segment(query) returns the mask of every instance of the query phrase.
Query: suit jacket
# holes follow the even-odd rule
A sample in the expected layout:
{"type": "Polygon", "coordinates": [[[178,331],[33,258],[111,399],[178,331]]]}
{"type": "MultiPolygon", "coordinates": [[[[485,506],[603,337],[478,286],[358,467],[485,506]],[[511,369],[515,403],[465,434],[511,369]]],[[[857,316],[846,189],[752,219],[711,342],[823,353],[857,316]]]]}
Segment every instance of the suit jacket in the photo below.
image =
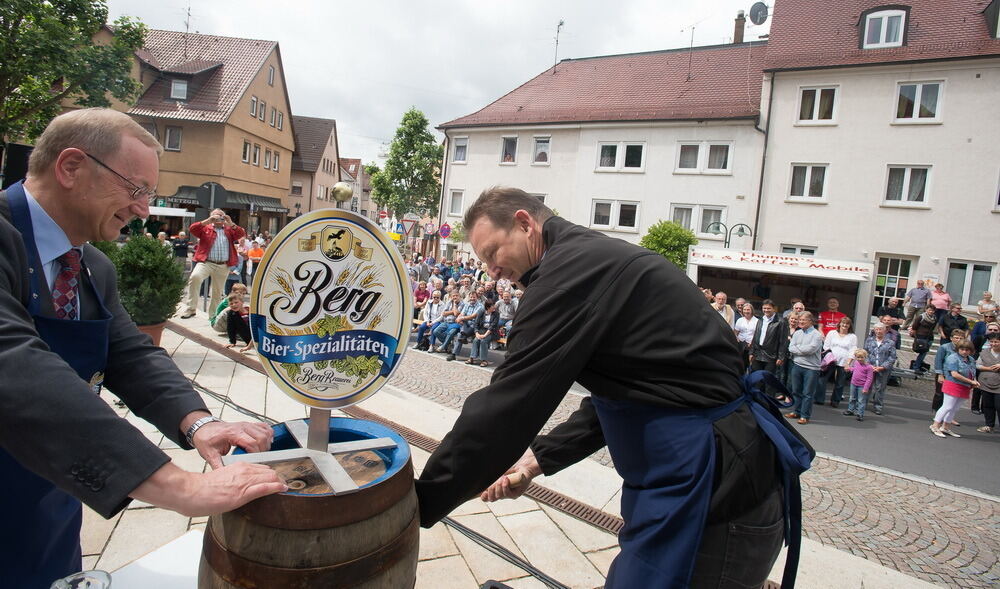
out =
{"type": "MultiPolygon", "coordinates": [[[[0,193],[0,308],[0,418],[0,445],[23,465],[108,518],[127,506],[130,492],[171,459],[127,421],[118,416],[68,364],[50,350],[38,334],[27,310],[30,294],[27,256],[22,236],[13,225],[6,194],[0,193]],[[91,476],[77,478],[81,471],[91,476]]],[[[194,410],[207,410],[202,400],[163,349],[152,345],[150,338],[139,331],[120,303],[114,266],[104,254],[89,244],[83,246],[83,263],[89,271],[80,272],[83,320],[98,318],[99,303],[86,283],[92,283],[100,293],[112,318],[104,386],[124,401],[135,414],[153,424],[170,439],[185,448],[189,448],[179,428],[182,418],[194,410]]],[[[50,293],[42,279],[41,313],[54,316],[50,293]]]]}
{"type": "Polygon", "coordinates": [[[787,353],[787,345],[782,345],[788,334],[782,334],[782,319],[776,314],[768,324],[766,333],[764,335],[764,343],[760,345],[761,332],[764,322],[762,317],[758,318],[754,334],[750,352],[754,359],[766,362],[773,362],[777,360],[785,360],[787,353]]]}

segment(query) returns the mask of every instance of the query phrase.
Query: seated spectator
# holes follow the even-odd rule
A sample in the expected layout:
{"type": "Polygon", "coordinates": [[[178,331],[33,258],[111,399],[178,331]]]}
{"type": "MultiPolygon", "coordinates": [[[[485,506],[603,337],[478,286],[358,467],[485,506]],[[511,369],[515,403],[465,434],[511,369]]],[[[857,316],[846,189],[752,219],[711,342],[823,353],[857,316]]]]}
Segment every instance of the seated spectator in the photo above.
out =
{"type": "MultiPolygon", "coordinates": [[[[214,311],[209,320],[214,330],[222,334],[228,334],[228,330],[227,325],[228,315],[225,311],[230,306],[228,297],[221,301],[214,311]]],[[[244,297],[248,294],[248,288],[243,283],[236,283],[232,285],[230,296],[234,294],[244,297]]]]}
{"type": "Polygon", "coordinates": [[[227,334],[230,344],[226,347],[231,348],[237,346],[237,336],[245,341],[245,346],[239,350],[241,353],[250,350],[253,346],[250,327],[249,326],[249,309],[244,304],[242,295],[238,293],[234,292],[227,297],[228,304],[226,324],[227,328],[227,334]]]}
{"type": "Polygon", "coordinates": [[[945,379],[942,386],[944,397],[943,404],[936,414],[930,428],[933,434],[942,438],[948,435],[958,438],[962,437],[950,429],[956,413],[963,400],[969,398],[973,387],[979,388],[980,384],[976,377],[976,367],[971,357],[975,350],[970,340],[962,339],[956,347],[957,353],[950,355],[944,365],[945,379]]]}
{"type": "Polygon", "coordinates": [[[434,353],[441,352],[446,349],[451,340],[453,333],[457,331],[460,326],[455,322],[462,307],[462,299],[457,291],[450,292],[450,300],[444,305],[442,313],[437,325],[431,332],[428,352],[434,353]],[[441,344],[435,348],[435,340],[440,340],[441,344]]]}
{"type": "Polygon", "coordinates": [[[427,283],[424,281],[418,281],[417,287],[413,292],[414,299],[413,308],[413,318],[417,319],[424,306],[430,298],[430,292],[427,287],[427,283]]]}
{"type": "Polygon", "coordinates": [[[459,282],[459,293],[463,301],[467,299],[468,295],[472,292],[475,292],[475,288],[472,284],[472,279],[468,276],[462,276],[459,282]]]}
{"type": "Polygon", "coordinates": [[[842,414],[846,416],[856,415],[858,421],[864,421],[864,414],[870,394],[874,379],[874,369],[868,362],[868,353],[863,349],[854,349],[853,355],[849,357],[844,369],[851,374],[849,403],[847,409],[842,414]]]}
{"type": "Polygon", "coordinates": [[[499,321],[499,313],[496,309],[496,304],[491,301],[487,300],[484,306],[484,312],[479,314],[475,321],[475,331],[473,335],[470,357],[467,363],[472,364],[478,363],[482,368],[489,365],[487,356],[490,343],[498,337],[499,321]]]}
{"type": "Polygon", "coordinates": [[[514,315],[517,309],[518,303],[514,300],[510,291],[505,291],[502,296],[500,302],[497,303],[497,309],[499,313],[499,333],[498,338],[506,338],[512,325],[514,315]]]}
{"type": "Polygon", "coordinates": [[[444,304],[441,300],[441,291],[435,290],[431,295],[430,300],[422,307],[420,318],[421,322],[417,327],[417,342],[413,349],[425,351],[429,350],[429,343],[426,337],[428,331],[432,332],[440,324],[444,308],[444,304]]]}
{"type": "MultiPolygon", "coordinates": [[[[455,360],[457,356],[461,353],[462,345],[474,335],[477,319],[484,311],[484,306],[479,300],[479,295],[475,291],[470,293],[462,307],[456,319],[457,329],[450,332],[452,339],[450,353],[444,358],[448,361],[455,360]]],[[[448,340],[443,345],[447,350],[448,340]]]]}
{"type": "Polygon", "coordinates": [[[884,396],[889,377],[896,360],[896,350],[893,340],[886,336],[886,328],[884,324],[876,323],[873,328],[872,335],[867,338],[864,347],[867,352],[875,374],[872,393],[873,397],[873,412],[877,415],[882,415],[884,411],[884,396]]]}
{"type": "Polygon", "coordinates": [[[958,329],[967,332],[969,329],[968,319],[961,314],[963,306],[959,303],[954,303],[950,305],[949,312],[939,318],[938,326],[941,337],[939,343],[943,345],[949,341],[953,330],[958,329]]]}
{"type": "MultiPolygon", "coordinates": [[[[495,288],[496,284],[495,282],[488,280],[483,284],[483,293],[481,293],[481,300],[485,299],[491,301],[489,302],[496,303],[499,299],[499,294],[495,288]]],[[[485,300],[484,303],[485,306],[485,300]]]]}

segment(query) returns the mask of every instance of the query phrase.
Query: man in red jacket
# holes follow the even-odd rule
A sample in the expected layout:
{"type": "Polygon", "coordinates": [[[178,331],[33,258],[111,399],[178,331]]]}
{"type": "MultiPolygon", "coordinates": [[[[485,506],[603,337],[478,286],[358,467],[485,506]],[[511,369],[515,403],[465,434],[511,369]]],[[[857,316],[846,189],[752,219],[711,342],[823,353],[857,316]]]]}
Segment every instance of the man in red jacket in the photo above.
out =
{"type": "Polygon", "coordinates": [[[827,302],[829,310],[819,313],[819,322],[824,338],[828,332],[837,330],[840,322],[846,315],[839,311],[839,300],[835,297],[830,297],[827,302]]]}
{"type": "Polygon", "coordinates": [[[222,209],[214,209],[207,220],[192,223],[189,228],[189,234],[199,239],[193,258],[195,265],[189,280],[185,311],[181,318],[185,319],[195,315],[200,287],[206,277],[211,277],[211,297],[209,309],[215,309],[221,300],[224,286],[229,273],[229,268],[237,265],[238,259],[235,247],[236,243],[245,236],[245,231],[234,223],[222,209]]]}

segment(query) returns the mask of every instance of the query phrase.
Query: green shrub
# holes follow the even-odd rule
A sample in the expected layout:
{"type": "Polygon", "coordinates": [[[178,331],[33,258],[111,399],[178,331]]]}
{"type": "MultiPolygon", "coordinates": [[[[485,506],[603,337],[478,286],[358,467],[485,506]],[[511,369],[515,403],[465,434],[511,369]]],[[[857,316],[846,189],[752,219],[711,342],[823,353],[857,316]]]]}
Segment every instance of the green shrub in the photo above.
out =
{"type": "Polygon", "coordinates": [[[119,247],[117,243],[110,241],[95,241],[90,244],[106,255],[112,262],[114,262],[118,254],[119,247]]]}
{"type": "Polygon", "coordinates": [[[640,239],[639,245],[662,255],[683,271],[686,267],[689,246],[697,244],[698,240],[691,231],[673,222],[667,221],[660,221],[649,228],[649,232],[640,239]]]}
{"type": "Polygon", "coordinates": [[[118,289],[122,304],[135,322],[140,325],[150,325],[163,322],[173,316],[182,295],[185,284],[182,267],[175,262],[172,249],[163,246],[158,240],[139,235],[135,235],[110,257],[115,264],[118,276],[118,289]]]}

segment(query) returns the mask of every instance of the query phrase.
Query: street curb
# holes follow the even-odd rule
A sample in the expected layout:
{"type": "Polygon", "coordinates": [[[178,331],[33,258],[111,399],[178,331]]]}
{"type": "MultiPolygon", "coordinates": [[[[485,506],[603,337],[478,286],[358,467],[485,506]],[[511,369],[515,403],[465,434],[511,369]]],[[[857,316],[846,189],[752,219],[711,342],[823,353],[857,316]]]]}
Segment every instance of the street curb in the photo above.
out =
{"type": "Polygon", "coordinates": [[[1000,497],[963,487],[891,469],[821,452],[817,452],[816,456],[826,459],[850,465],[872,471],[935,487],[954,492],[960,493],[1000,504],[1000,497]]]}

